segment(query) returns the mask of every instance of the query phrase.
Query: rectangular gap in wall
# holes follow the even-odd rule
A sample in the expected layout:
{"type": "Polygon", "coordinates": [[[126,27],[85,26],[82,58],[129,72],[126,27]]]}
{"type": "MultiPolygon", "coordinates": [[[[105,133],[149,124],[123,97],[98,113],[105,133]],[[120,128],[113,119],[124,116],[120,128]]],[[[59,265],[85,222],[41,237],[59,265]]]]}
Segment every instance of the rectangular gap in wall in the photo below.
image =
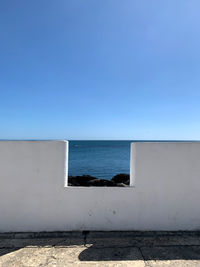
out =
{"type": "Polygon", "coordinates": [[[130,187],[130,149],[131,141],[69,141],[69,171],[68,182],[67,186],[94,187],[130,187]]]}

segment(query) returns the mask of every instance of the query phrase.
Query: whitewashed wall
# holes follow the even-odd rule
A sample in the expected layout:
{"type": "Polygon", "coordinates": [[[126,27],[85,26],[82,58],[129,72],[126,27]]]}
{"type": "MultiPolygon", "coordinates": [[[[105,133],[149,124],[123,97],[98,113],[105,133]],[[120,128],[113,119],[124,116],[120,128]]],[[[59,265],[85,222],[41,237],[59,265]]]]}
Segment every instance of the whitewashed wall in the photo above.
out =
{"type": "Polygon", "coordinates": [[[92,230],[200,230],[200,214],[199,210],[200,192],[200,143],[132,143],[131,152],[131,181],[132,187],[126,188],[95,188],[65,187],[68,161],[68,143],[64,141],[0,141],[0,232],[13,231],[21,231],[92,230]]]}
{"type": "MultiPolygon", "coordinates": [[[[133,223],[133,228],[137,228],[143,230],[149,229],[152,230],[200,230],[200,208],[198,203],[200,202],[200,142],[156,142],[148,143],[142,142],[140,143],[132,143],[131,162],[131,178],[134,182],[136,195],[135,195],[137,206],[137,219],[139,224],[133,223]]],[[[132,217],[132,222],[135,220],[132,217]]]]}

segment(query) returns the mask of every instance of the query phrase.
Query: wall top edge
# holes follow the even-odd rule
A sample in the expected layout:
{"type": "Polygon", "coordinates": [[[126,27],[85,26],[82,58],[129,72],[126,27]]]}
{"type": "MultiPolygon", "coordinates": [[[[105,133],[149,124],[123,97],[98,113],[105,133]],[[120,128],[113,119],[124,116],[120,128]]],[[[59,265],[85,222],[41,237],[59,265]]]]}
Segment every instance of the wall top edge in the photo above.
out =
{"type": "Polygon", "coordinates": [[[165,141],[132,141],[131,144],[146,143],[150,144],[154,143],[158,144],[156,143],[161,144],[174,144],[178,143],[182,144],[183,142],[183,144],[190,143],[199,143],[200,145],[200,141],[178,141],[180,140],[172,141],[167,141],[163,140],[165,141]]]}
{"type": "Polygon", "coordinates": [[[0,140],[0,142],[68,142],[68,140],[0,140]]]}
{"type": "MultiPolygon", "coordinates": [[[[131,144],[140,143],[200,143],[200,140],[151,140],[134,140],[136,141],[131,141],[130,140],[131,144]]],[[[0,142],[68,142],[71,140],[67,140],[45,139],[28,139],[22,140],[24,139],[0,139],[0,142]]]]}

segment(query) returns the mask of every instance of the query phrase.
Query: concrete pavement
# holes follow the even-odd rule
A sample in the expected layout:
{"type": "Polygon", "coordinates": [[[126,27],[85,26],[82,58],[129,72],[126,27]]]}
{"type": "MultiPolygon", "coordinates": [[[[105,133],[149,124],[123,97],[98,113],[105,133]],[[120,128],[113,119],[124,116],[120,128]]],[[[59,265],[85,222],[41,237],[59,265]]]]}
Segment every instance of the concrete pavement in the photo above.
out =
{"type": "Polygon", "coordinates": [[[139,267],[148,266],[152,267],[157,266],[200,266],[200,232],[89,232],[54,232],[50,233],[46,232],[40,233],[5,233],[0,234],[0,266],[6,267],[17,266],[23,267],[48,266],[57,266],[61,267],[66,266],[137,266],[139,267]]]}

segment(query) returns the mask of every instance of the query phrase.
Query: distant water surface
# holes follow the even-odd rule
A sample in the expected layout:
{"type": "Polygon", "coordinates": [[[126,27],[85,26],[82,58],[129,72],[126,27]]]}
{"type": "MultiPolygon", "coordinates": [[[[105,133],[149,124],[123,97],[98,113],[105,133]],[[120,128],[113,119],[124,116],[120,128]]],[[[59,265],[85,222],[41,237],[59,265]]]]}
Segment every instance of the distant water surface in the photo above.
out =
{"type": "Polygon", "coordinates": [[[87,174],[100,178],[111,179],[115,175],[119,173],[129,173],[130,163],[130,145],[131,141],[69,141],[69,175],[73,176],[87,174]]]}

